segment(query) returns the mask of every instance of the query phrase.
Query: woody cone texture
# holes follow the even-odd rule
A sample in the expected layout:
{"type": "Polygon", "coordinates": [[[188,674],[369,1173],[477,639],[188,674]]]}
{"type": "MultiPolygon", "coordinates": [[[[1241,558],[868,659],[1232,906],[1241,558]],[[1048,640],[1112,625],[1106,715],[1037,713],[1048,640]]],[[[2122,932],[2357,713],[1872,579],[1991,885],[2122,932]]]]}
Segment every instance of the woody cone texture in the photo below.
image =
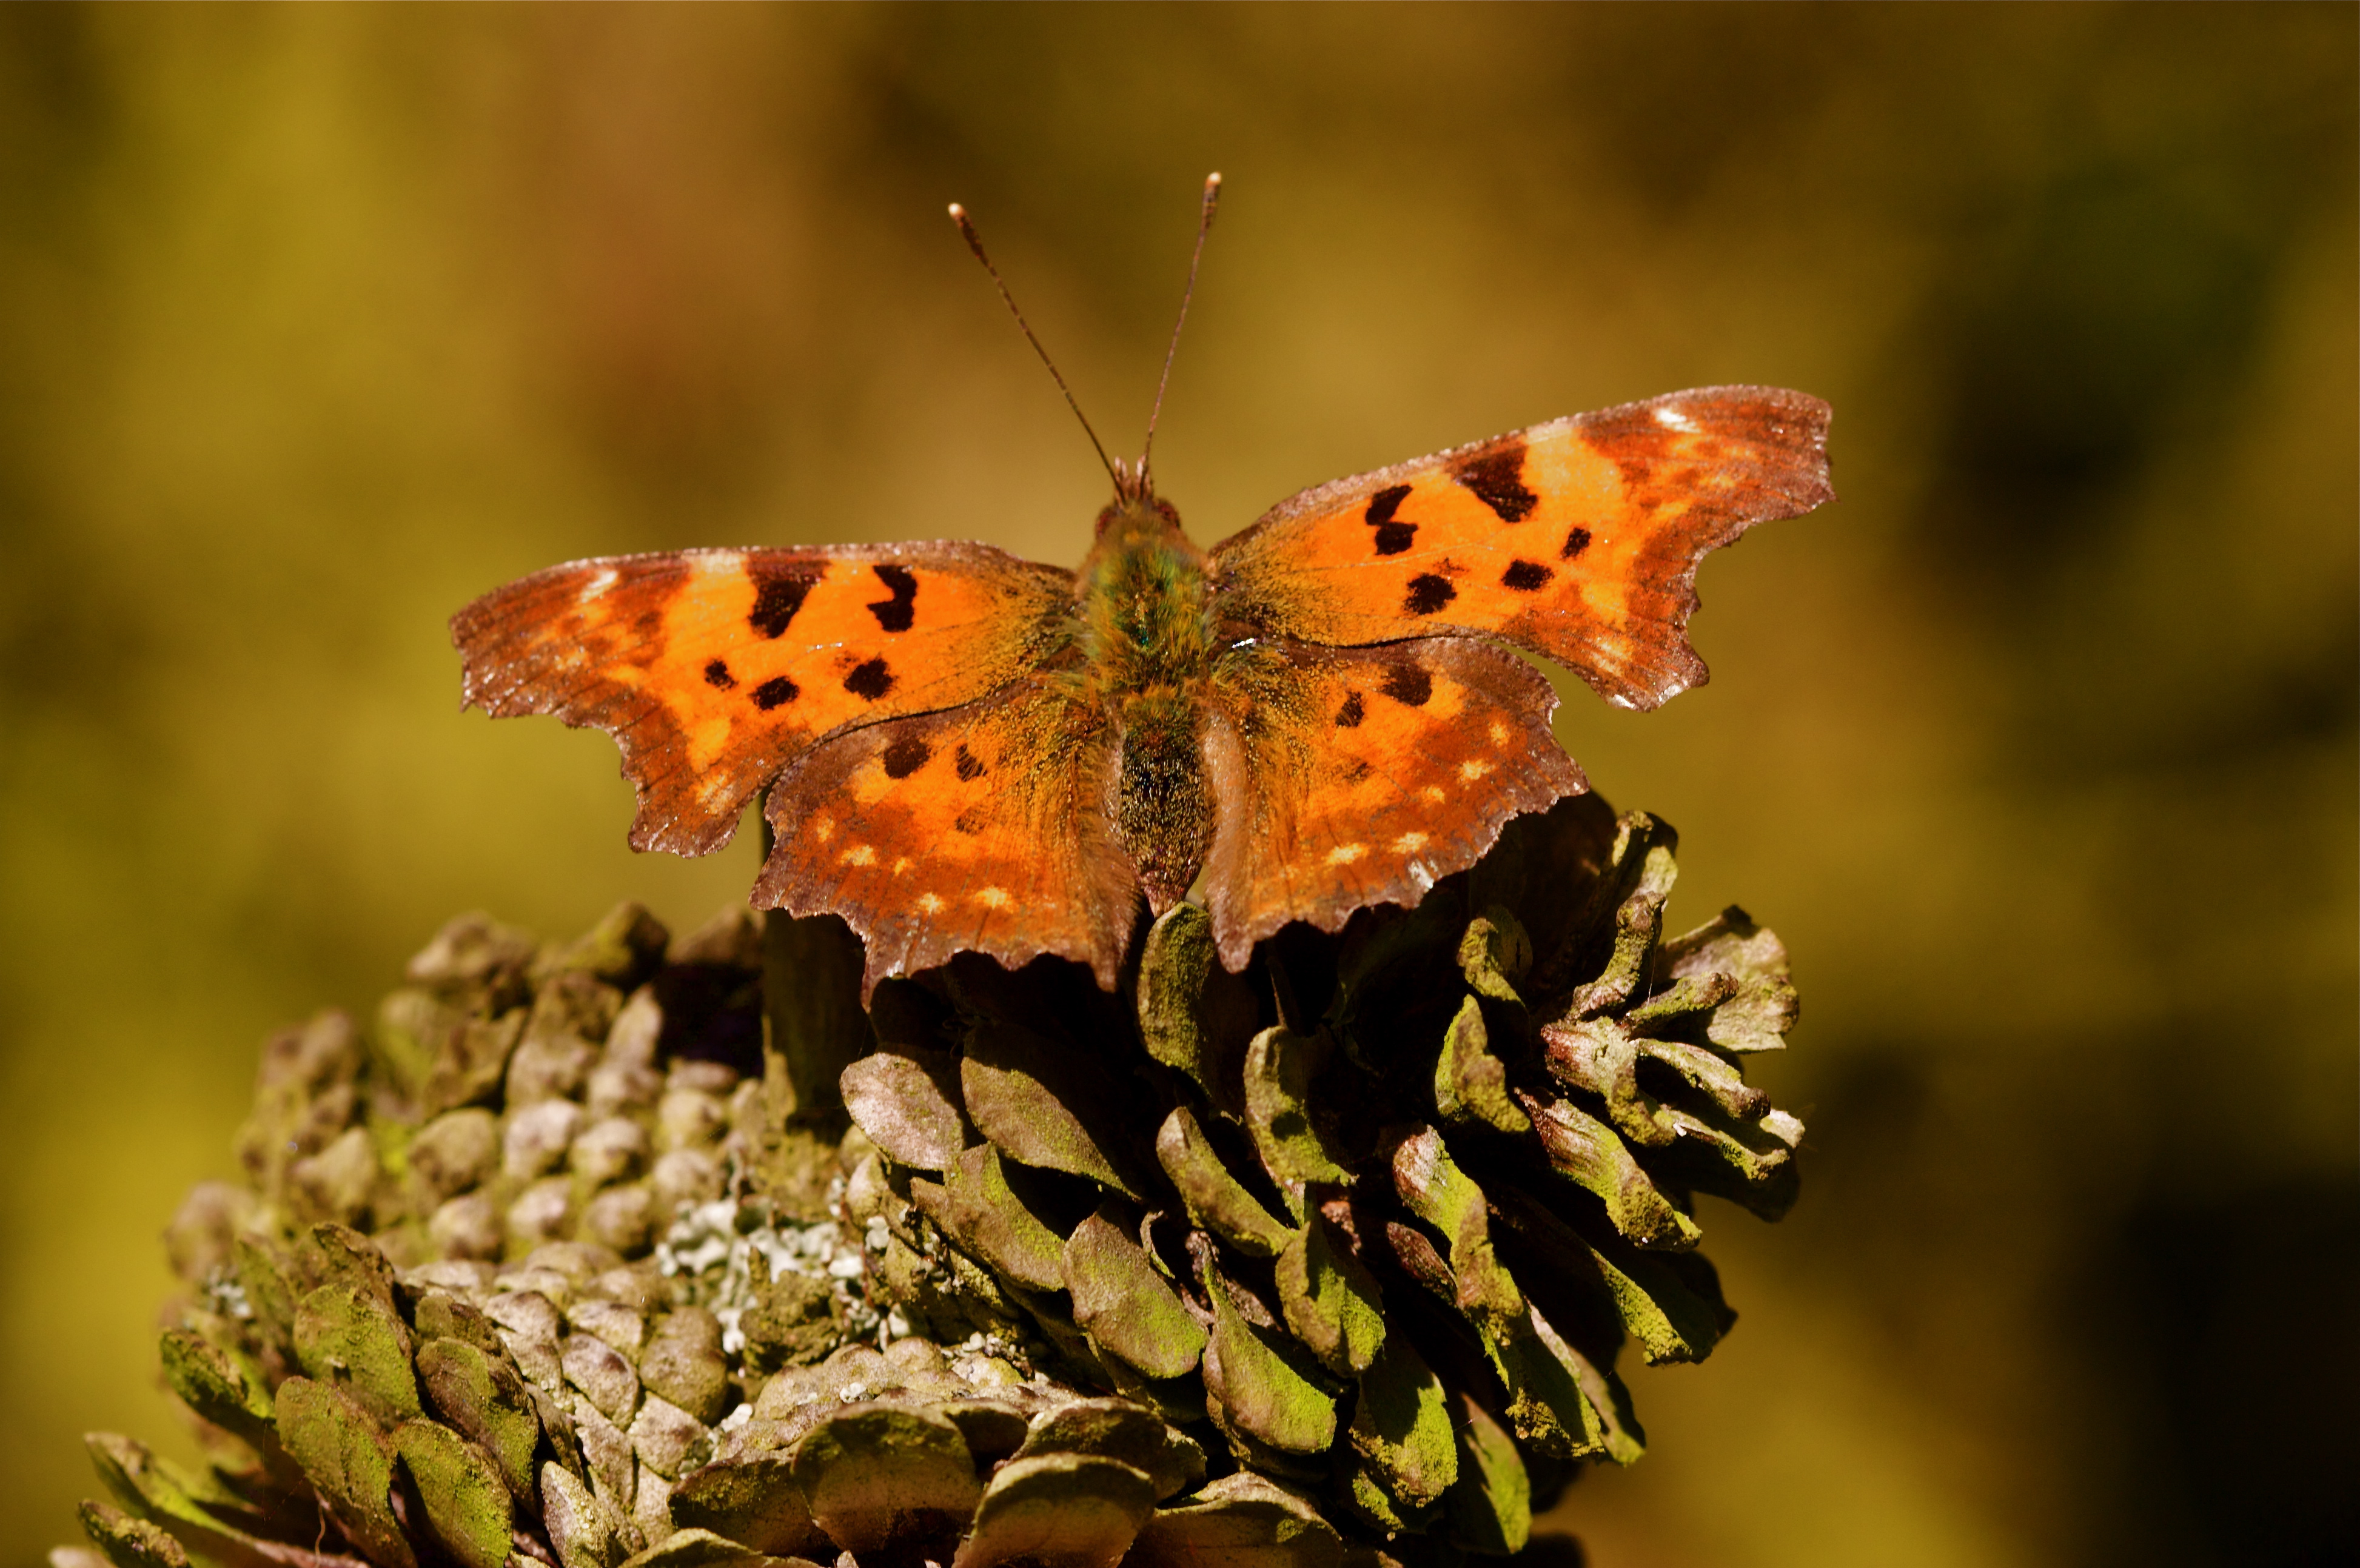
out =
{"type": "Polygon", "coordinates": [[[1483,864],[1438,884],[1418,909],[1364,910],[1337,937],[1291,927],[1235,976],[1219,968],[1203,911],[1183,904],[1150,930],[1117,996],[1054,960],[1011,974],[978,958],[878,987],[865,1029],[837,991],[855,975],[771,942],[766,1032],[764,928],[736,911],[678,941],[628,905],[576,942],[546,945],[477,916],[447,926],[366,1029],[333,1013],[270,1041],[239,1151],[247,1180],[198,1188],[167,1235],[187,1292],[160,1344],[164,1374],[195,1418],[211,1463],[192,1471],[112,1434],[89,1440],[108,1499],[83,1506],[91,1549],[60,1549],[57,1567],[358,1568],[682,1568],[784,1559],[855,1568],[1411,1565],[1524,1551],[1533,1520],[1586,1461],[1635,1459],[1642,1436],[1613,1364],[1628,1338],[1649,1361],[1699,1360],[1734,1321],[1698,1247],[1695,1194],[1710,1192],[1773,1219],[1793,1201],[1798,1124],[1743,1083],[1744,1055],[1779,1047],[1796,1009],[1780,944],[1734,909],[1683,937],[1662,936],[1674,835],[1584,796],[1514,823],[1483,864]],[[836,1105],[811,1091],[813,1052],[788,1020],[834,1016],[859,1030],[836,1105]]]}

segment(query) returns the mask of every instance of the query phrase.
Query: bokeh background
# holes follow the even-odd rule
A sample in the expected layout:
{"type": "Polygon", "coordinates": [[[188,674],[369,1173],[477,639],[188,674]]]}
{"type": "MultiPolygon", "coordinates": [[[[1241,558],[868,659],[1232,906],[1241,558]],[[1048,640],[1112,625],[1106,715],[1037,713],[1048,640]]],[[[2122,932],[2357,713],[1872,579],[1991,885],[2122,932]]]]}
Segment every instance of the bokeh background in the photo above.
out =
{"type": "Polygon", "coordinates": [[[1840,505],[1710,561],[1696,634],[1715,681],[1644,718],[1570,691],[1559,732],[1608,797],[1680,825],[1688,914],[1741,898],[1795,950],[1807,1018],[1770,1083],[1812,1127],[1805,1201],[1782,1226],[1706,1216],[1743,1325],[1707,1367],[1635,1374],[1654,1453],[1576,1487],[1561,1514],[1601,1566],[2329,1564],[2360,1553],[2355,1011],[2355,538],[2360,539],[2353,6],[2058,8],[71,8],[0,9],[0,1561],[24,1564],[72,1533],[86,1427],[170,1434],[152,1366],[161,1225],[191,1181],[224,1172],[262,1034],[325,1003],[366,1007],[446,914],[473,906],[558,934],[634,896],[681,926],[744,894],[751,844],[694,865],[628,853],[628,793],[604,737],[460,713],[443,618],[478,591],[563,557],[705,544],[972,536],[1058,562],[1078,559],[1105,479],[941,212],[964,200],[1112,447],[1134,447],[1178,293],[1203,173],[1224,170],[1228,193],[1167,410],[1157,476],[1203,540],[1305,485],[1561,413],[1716,380],[1791,384],[1831,399],[1840,505]]]}

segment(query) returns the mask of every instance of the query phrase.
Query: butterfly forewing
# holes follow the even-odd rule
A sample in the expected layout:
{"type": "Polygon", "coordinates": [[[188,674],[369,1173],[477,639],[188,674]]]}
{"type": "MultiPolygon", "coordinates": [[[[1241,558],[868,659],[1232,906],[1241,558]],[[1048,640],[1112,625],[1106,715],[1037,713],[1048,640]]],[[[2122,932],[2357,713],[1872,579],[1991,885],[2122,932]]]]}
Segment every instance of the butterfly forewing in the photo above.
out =
{"type": "Polygon", "coordinates": [[[843,728],[953,707],[990,692],[1054,651],[1071,605],[1072,576],[974,543],[697,550],[576,561],[535,573],[484,596],[453,617],[452,633],[464,660],[464,697],[497,716],[541,712],[613,734],[640,800],[630,837],[635,847],[700,855],[726,844],[751,795],[804,748],[843,728]]]}
{"type": "Polygon", "coordinates": [[[1798,515],[1831,498],[1825,452],[1828,405],[1806,395],[1770,387],[1731,387],[1693,390],[1558,420],[1299,494],[1212,552],[1223,615],[1272,635],[1337,646],[1360,646],[1456,631],[1490,632],[1570,666],[1612,702],[1648,709],[1707,677],[1685,635],[1698,561],[1760,520],[1798,515]]]}

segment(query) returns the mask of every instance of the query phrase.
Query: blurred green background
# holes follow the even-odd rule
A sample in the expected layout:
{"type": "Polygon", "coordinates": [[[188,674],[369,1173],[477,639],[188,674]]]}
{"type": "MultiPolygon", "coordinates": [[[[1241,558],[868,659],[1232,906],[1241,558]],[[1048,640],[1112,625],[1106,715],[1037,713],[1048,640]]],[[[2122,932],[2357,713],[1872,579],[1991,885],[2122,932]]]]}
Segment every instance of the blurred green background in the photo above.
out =
{"type": "Polygon", "coordinates": [[[1770,1083],[1812,1127],[1805,1201],[1783,1226],[1706,1216],[1743,1326],[1709,1365],[1634,1376],[1655,1452],[1575,1488],[1561,1514],[1602,1567],[2354,1563],[2360,1183],[2355,1181],[2355,714],[2357,11],[2294,6],[2041,8],[63,8],[0,9],[0,1554],[21,1564],[72,1534],[85,1427],[171,1434],[152,1367],[162,1224],[191,1181],[224,1173],[261,1035],[326,1003],[367,1007],[443,916],[469,906],[564,933],[628,895],[683,925],[744,895],[751,843],[697,865],[628,854],[629,795],[603,736],[460,714],[443,618],[478,591],[563,557],[687,545],[971,536],[1061,563],[1079,558],[1105,479],[941,212],[963,200],[1113,448],[1136,446],[1207,169],[1229,185],[1158,449],[1163,488],[1207,542],[1302,486],[1554,415],[1716,380],[1784,383],[1831,399],[1840,505],[1709,563],[1696,635],[1715,682],[1644,718],[1570,691],[1559,732],[1606,795],[1680,826],[1689,916],[1740,898],[1794,948],[1807,1017],[1770,1083]]]}

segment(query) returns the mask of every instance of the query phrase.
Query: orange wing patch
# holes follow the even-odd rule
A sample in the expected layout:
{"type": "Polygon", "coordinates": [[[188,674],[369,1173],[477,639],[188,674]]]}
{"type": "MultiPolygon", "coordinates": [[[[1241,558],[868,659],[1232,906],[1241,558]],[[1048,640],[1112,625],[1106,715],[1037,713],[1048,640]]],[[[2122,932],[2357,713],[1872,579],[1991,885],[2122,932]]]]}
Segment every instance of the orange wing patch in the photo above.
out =
{"type": "Polygon", "coordinates": [[[1831,498],[1824,447],[1830,410],[1819,399],[1781,389],[1733,386],[1688,391],[1553,422],[1302,493],[1216,549],[1211,556],[1223,614],[1280,637],[1338,646],[1359,646],[1465,629],[1493,633],[1566,664],[1618,705],[1649,709],[1708,678],[1683,629],[1698,602],[1692,583],[1699,558],[1761,520],[1798,515],[1831,498]]]}
{"type": "Polygon", "coordinates": [[[694,550],[576,561],[528,576],[475,602],[453,619],[453,636],[464,659],[464,698],[497,716],[543,712],[614,735],[639,800],[629,840],[635,848],[702,855],[726,844],[751,795],[797,754],[836,729],[969,702],[1031,668],[1057,643],[1070,604],[1071,576],[978,544],[694,550]]]}
{"type": "Polygon", "coordinates": [[[865,995],[880,978],[938,965],[963,950],[988,953],[1012,969],[1044,952],[1089,964],[1103,986],[1112,990],[1140,902],[1133,870],[1112,839],[1102,806],[1109,733],[1097,711],[1030,683],[955,711],[869,725],[821,744],[776,781],[766,806],[775,840],[753,902],[799,914],[838,913],[866,940],[865,995]]]}
{"type": "Polygon", "coordinates": [[[1477,638],[1448,636],[1362,649],[1287,647],[1238,673],[1218,702],[1205,749],[1218,814],[1206,866],[1207,900],[1223,964],[1242,969],[1254,944],[1293,920],[1336,931],[1359,909],[1380,902],[1415,905],[1437,879],[1466,867],[1492,844],[1506,819],[1588,789],[1579,769],[1552,741],[1549,721],[1557,701],[1546,679],[1513,655],[1477,638]]]}

